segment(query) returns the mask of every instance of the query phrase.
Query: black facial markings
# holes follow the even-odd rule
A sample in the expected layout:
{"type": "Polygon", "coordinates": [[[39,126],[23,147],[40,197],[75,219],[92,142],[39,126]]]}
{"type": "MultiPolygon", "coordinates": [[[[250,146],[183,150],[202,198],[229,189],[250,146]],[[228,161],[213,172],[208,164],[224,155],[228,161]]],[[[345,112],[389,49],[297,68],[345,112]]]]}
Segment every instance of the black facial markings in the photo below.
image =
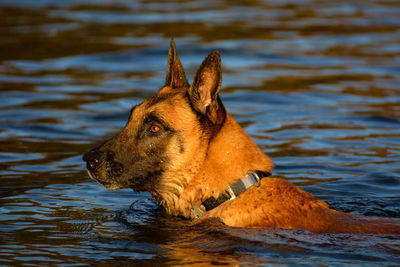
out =
{"type": "Polygon", "coordinates": [[[179,149],[179,151],[182,155],[185,151],[183,139],[181,135],[182,134],[178,134],[178,138],[177,138],[179,149]]]}
{"type": "Polygon", "coordinates": [[[165,94],[167,95],[157,95],[153,97],[148,100],[147,104],[149,107],[164,101],[168,99],[169,99],[169,94],[165,94]]]}
{"type": "Polygon", "coordinates": [[[157,183],[156,181],[161,177],[164,172],[164,169],[159,169],[157,170],[153,170],[146,173],[141,174],[143,175],[134,176],[128,179],[128,183],[130,188],[138,192],[141,191],[153,191],[151,190],[152,188],[150,187],[154,187],[157,183]]]}
{"type": "Polygon", "coordinates": [[[109,151],[105,152],[105,171],[107,172],[107,176],[110,177],[117,177],[121,176],[123,172],[123,168],[122,164],[119,163],[114,160],[115,154],[116,153],[112,151],[109,151]]]}
{"type": "Polygon", "coordinates": [[[137,138],[140,139],[147,137],[157,137],[168,136],[174,134],[176,131],[160,116],[155,112],[151,112],[145,116],[141,125],[137,133],[137,138]],[[159,131],[155,133],[150,130],[151,126],[156,126],[160,128],[160,130],[159,131]]]}
{"type": "MultiPolygon", "coordinates": [[[[166,153],[172,137],[176,135],[176,143],[178,152],[182,154],[185,152],[184,139],[179,130],[160,113],[153,109],[153,111],[143,115],[139,115],[135,110],[141,105],[136,105],[131,110],[130,116],[129,120],[133,120],[137,121],[138,125],[133,135],[127,134],[123,131],[107,142],[98,149],[103,153],[104,160],[99,168],[93,174],[98,181],[106,186],[121,188],[131,188],[137,191],[152,191],[160,184],[160,180],[167,169],[171,160],[166,153]],[[161,128],[155,133],[149,129],[153,126],[161,128]]],[[[202,138],[210,139],[218,132],[226,117],[225,110],[219,99],[218,121],[214,123],[206,116],[197,112],[191,105],[191,103],[186,96],[185,100],[192,111],[197,117],[198,122],[201,126],[202,138]]],[[[156,96],[143,103],[148,110],[153,105],[158,104],[164,101],[168,101],[177,94],[175,93],[169,93],[156,96]]]]}
{"type": "Polygon", "coordinates": [[[137,191],[152,191],[165,171],[170,159],[166,156],[166,152],[170,138],[177,132],[155,111],[147,114],[143,117],[135,135],[123,140],[117,137],[112,141],[111,149],[115,152],[115,156],[110,160],[115,163],[108,163],[111,169],[115,167],[118,169],[114,174],[122,170],[116,178],[112,178],[112,173],[106,174],[111,176],[105,179],[116,179],[119,184],[124,187],[129,187],[137,191]],[[155,133],[151,131],[151,126],[156,126],[161,129],[155,133]],[[123,145],[121,148],[121,142],[123,145]]]}
{"type": "Polygon", "coordinates": [[[148,107],[152,106],[167,100],[172,99],[175,95],[180,94],[177,92],[171,92],[173,93],[169,93],[159,94],[147,100],[147,103],[148,107]]]}
{"type": "Polygon", "coordinates": [[[108,149],[114,151],[114,155],[110,153],[103,165],[104,174],[101,180],[116,184],[123,188],[131,188],[137,191],[150,191],[158,183],[157,181],[164,172],[169,161],[165,153],[168,143],[168,138],[154,139],[150,137],[146,137],[142,140],[139,140],[137,143],[132,140],[128,140],[128,142],[124,142],[122,147],[119,139],[115,139],[108,149]]]}

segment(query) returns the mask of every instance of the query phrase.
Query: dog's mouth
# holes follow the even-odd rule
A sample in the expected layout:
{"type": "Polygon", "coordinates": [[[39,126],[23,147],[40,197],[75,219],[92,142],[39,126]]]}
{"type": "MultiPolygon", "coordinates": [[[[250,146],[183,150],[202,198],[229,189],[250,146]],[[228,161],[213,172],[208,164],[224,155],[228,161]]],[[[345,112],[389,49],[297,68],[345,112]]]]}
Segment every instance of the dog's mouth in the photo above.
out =
{"type": "Polygon", "coordinates": [[[121,188],[122,187],[117,185],[117,184],[104,181],[98,178],[94,173],[89,170],[87,170],[88,176],[93,180],[97,182],[104,187],[109,190],[117,190],[121,188]]]}
{"type": "Polygon", "coordinates": [[[120,178],[123,172],[123,165],[120,163],[114,160],[115,153],[111,151],[104,152],[96,148],[83,155],[83,159],[86,163],[87,172],[90,178],[94,180],[106,188],[110,190],[116,190],[124,187],[122,182],[120,178]]]}
{"type": "Polygon", "coordinates": [[[94,175],[93,176],[90,170],[87,170],[88,176],[93,180],[97,181],[97,180],[94,175]]]}
{"type": "Polygon", "coordinates": [[[110,190],[115,190],[125,188],[130,188],[136,191],[149,191],[162,175],[164,171],[163,166],[160,162],[166,162],[165,158],[158,157],[155,162],[148,162],[145,160],[140,161],[128,160],[121,156],[117,159],[114,152],[108,150],[102,151],[96,148],[83,155],[83,159],[86,163],[87,172],[90,178],[110,190]]]}

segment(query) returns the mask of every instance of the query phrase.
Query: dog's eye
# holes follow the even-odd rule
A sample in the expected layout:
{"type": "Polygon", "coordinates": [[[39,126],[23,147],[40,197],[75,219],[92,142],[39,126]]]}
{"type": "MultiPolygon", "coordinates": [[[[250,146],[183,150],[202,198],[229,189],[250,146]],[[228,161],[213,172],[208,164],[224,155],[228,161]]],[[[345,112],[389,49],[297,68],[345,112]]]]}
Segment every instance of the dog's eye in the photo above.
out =
{"type": "Polygon", "coordinates": [[[161,129],[160,127],[156,125],[153,125],[149,128],[150,132],[155,133],[159,132],[161,129]]]}

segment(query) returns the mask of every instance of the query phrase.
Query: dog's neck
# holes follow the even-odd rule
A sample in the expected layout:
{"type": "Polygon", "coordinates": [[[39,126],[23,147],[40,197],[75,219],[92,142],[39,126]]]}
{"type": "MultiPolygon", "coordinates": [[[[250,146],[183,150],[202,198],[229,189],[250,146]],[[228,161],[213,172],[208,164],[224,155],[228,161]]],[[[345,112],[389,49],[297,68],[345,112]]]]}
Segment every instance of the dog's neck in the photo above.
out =
{"type": "Polygon", "coordinates": [[[212,188],[213,194],[219,194],[220,191],[225,189],[230,184],[236,180],[246,175],[247,172],[251,170],[258,170],[267,172],[271,172],[273,165],[272,161],[268,158],[245,132],[239,124],[229,115],[227,115],[226,121],[218,134],[214,138],[209,145],[208,154],[204,162],[204,167],[201,169],[200,176],[207,178],[202,182],[212,188]],[[231,163],[235,161],[235,165],[231,163]]]}
{"type": "Polygon", "coordinates": [[[273,163],[260,149],[251,139],[231,116],[227,115],[226,119],[223,126],[210,142],[203,162],[196,172],[192,172],[188,175],[186,184],[182,187],[179,194],[158,195],[156,197],[168,214],[189,217],[192,206],[202,202],[208,198],[212,197],[217,198],[219,194],[235,181],[245,176],[251,170],[257,170],[266,172],[270,172],[273,167],[273,163]]]}

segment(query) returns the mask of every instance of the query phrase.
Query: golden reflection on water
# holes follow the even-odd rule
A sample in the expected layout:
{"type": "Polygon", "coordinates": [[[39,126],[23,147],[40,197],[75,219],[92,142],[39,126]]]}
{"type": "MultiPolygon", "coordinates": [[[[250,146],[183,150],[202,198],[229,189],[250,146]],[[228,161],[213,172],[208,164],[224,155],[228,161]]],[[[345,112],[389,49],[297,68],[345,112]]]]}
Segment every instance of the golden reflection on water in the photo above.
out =
{"type": "Polygon", "coordinates": [[[0,264],[15,265],[99,264],[176,265],[191,264],[197,266],[216,264],[242,265],[303,263],[307,265],[322,264],[379,264],[398,265],[400,252],[398,238],[318,235],[297,231],[230,229],[215,223],[206,226],[192,227],[182,220],[161,217],[155,204],[148,195],[124,191],[108,192],[88,178],[81,157],[83,153],[106,140],[124,125],[131,107],[155,92],[163,83],[169,39],[174,36],[186,72],[191,78],[203,57],[215,48],[221,51],[224,71],[222,98],[231,113],[277,165],[274,175],[291,181],[327,201],[336,209],[363,214],[400,217],[398,201],[400,152],[400,74],[398,65],[400,36],[399,2],[395,1],[161,1],[65,1],[3,0],[0,6],[0,264]]]}

